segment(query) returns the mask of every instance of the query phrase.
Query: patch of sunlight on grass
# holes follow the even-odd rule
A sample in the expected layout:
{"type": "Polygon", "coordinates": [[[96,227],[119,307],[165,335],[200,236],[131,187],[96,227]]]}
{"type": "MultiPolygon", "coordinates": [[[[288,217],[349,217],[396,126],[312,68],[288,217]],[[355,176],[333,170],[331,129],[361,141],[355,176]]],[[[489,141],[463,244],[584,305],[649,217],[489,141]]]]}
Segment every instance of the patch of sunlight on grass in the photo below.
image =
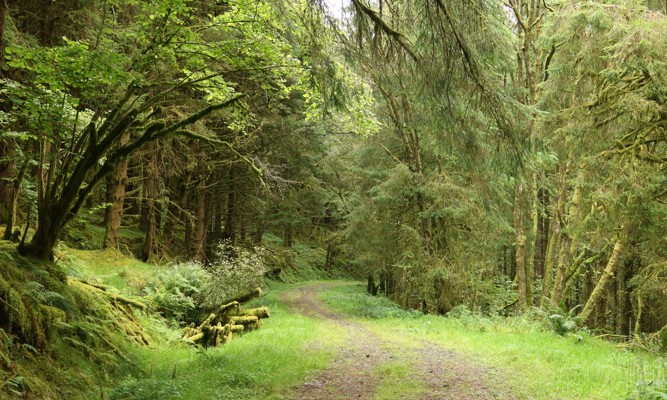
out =
{"type": "Polygon", "coordinates": [[[114,287],[128,294],[139,294],[142,288],[157,280],[158,273],[168,267],[151,264],[126,256],[117,251],[111,249],[97,250],[80,250],[66,247],[59,255],[58,263],[70,275],[78,278],[91,280],[114,287]]]}
{"type": "Polygon", "coordinates": [[[450,349],[465,353],[480,364],[505,370],[504,379],[514,390],[518,398],[541,399],[625,399],[636,386],[639,365],[663,365],[665,361],[646,354],[629,351],[609,342],[584,334],[566,337],[560,336],[538,324],[516,318],[490,318],[479,317],[474,321],[420,314],[410,311],[397,310],[386,298],[367,296],[362,286],[350,285],[335,287],[322,295],[323,300],[335,310],[360,319],[370,329],[384,338],[400,338],[404,342],[428,340],[450,349]]]}

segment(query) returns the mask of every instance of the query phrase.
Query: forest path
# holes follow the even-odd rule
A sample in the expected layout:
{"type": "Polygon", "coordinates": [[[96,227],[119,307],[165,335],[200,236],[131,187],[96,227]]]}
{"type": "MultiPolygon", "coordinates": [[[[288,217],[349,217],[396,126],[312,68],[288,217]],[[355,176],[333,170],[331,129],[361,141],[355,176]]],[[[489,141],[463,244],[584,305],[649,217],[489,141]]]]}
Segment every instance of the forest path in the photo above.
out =
{"type": "MultiPolygon", "coordinates": [[[[334,286],[354,283],[331,282],[308,285],[292,289],[281,294],[280,299],[294,311],[309,317],[325,319],[346,331],[347,337],[345,344],[338,349],[337,355],[330,367],[299,387],[289,398],[294,399],[412,399],[416,400],[457,399],[511,399],[512,395],[496,382],[494,371],[476,364],[466,356],[421,339],[375,332],[362,323],[330,310],[319,298],[319,294],[334,286]]],[[[326,347],[326,342],[318,344],[326,347]]]]}

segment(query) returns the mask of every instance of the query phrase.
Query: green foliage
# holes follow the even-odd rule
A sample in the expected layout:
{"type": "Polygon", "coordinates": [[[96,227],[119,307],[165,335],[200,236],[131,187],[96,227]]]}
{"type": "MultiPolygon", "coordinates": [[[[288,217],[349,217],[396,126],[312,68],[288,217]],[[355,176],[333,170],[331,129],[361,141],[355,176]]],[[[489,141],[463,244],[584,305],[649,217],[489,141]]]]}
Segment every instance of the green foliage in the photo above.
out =
{"type": "Polygon", "coordinates": [[[167,318],[174,319],[182,323],[189,323],[199,318],[203,293],[211,283],[212,276],[202,265],[196,262],[186,262],[167,267],[166,270],[161,271],[158,276],[158,282],[143,289],[147,298],[154,303],[158,311],[167,318]]]}
{"type": "Polygon", "coordinates": [[[225,400],[244,399],[263,399],[285,396],[306,379],[329,365],[334,355],[335,349],[323,344],[342,345],[344,340],[342,333],[336,326],[321,320],[311,319],[291,312],[278,301],[278,296],[291,286],[273,283],[269,288],[267,295],[253,301],[253,306],[268,306],[271,310],[271,318],[265,322],[262,328],[240,339],[236,339],[221,348],[213,348],[203,351],[187,346],[176,346],[172,343],[161,342],[154,348],[140,348],[132,351],[133,358],[137,361],[143,372],[132,370],[131,375],[111,391],[109,399],[156,399],[162,388],[173,388],[178,396],[173,393],[163,393],[169,399],[195,399],[200,398],[225,400]]]}
{"type": "Polygon", "coordinates": [[[213,309],[235,298],[263,285],[263,277],[267,271],[263,261],[263,249],[259,247],[252,249],[246,249],[227,242],[221,242],[218,247],[214,260],[207,268],[211,274],[211,281],[202,291],[202,304],[206,307],[213,309]]]}
{"type": "Polygon", "coordinates": [[[351,316],[355,317],[371,319],[394,318],[416,318],[423,314],[414,310],[405,310],[399,307],[396,303],[385,297],[381,296],[372,296],[365,293],[360,293],[358,288],[351,286],[345,286],[332,291],[328,291],[323,294],[323,300],[330,306],[336,310],[351,316]]]}
{"type": "Polygon", "coordinates": [[[111,400],[150,400],[157,399],[174,400],[182,398],[182,387],[179,383],[172,380],[152,379],[144,379],[140,380],[130,379],[119,384],[117,388],[113,391],[109,398],[111,400]]]}
{"type": "Polygon", "coordinates": [[[637,386],[626,399],[629,400],[662,400],[667,399],[667,363],[663,363],[663,365],[652,369],[647,363],[642,361],[636,368],[635,371],[638,377],[637,386]]]}
{"type": "Polygon", "coordinates": [[[575,319],[570,316],[565,316],[558,314],[554,314],[549,316],[551,322],[554,330],[558,335],[564,336],[569,333],[571,333],[578,329],[577,323],[575,319]]]}

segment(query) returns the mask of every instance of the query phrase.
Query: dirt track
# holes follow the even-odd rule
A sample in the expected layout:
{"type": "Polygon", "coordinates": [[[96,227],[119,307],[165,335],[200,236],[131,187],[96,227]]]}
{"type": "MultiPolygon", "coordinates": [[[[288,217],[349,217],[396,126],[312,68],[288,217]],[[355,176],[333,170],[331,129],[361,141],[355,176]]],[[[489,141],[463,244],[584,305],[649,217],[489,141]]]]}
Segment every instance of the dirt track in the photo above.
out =
{"type": "Polygon", "coordinates": [[[396,393],[390,398],[399,399],[420,399],[433,400],[440,399],[463,400],[512,399],[511,394],[500,386],[496,371],[476,365],[473,360],[430,342],[417,340],[411,345],[405,346],[403,341],[381,337],[362,325],[330,310],[318,298],[319,293],[331,287],[343,283],[327,283],[300,287],[284,293],[281,298],[293,311],[312,317],[326,319],[337,325],[346,331],[349,339],[344,346],[340,348],[337,356],[330,367],[310,381],[303,384],[291,395],[291,399],[373,399],[383,383],[381,374],[377,372],[378,368],[387,363],[399,363],[410,366],[410,380],[418,383],[422,390],[412,391],[408,394],[396,393]]]}

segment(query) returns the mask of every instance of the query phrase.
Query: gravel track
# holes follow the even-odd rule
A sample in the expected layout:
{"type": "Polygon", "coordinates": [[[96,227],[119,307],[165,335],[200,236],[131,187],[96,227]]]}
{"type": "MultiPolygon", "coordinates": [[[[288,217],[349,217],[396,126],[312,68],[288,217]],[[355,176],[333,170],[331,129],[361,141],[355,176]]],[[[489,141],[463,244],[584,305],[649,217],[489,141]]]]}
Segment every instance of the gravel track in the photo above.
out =
{"type": "Polygon", "coordinates": [[[288,398],[295,400],[356,399],[374,399],[382,383],[382,376],[375,371],[384,364],[400,362],[411,367],[410,379],[416,381],[425,389],[421,393],[397,394],[391,398],[417,400],[474,400],[512,399],[511,393],[501,385],[498,371],[478,365],[468,357],[430,342],[416,339],[414,345],[404,346],[397,340],[387,339],[385,334],[381,337],[360,323],[352,320],[327,308],[318,298],[319,294],[334,286],[350,283],[320,283],[292,289],[282,294],[280,298],[291,310],[309,317],[325,319],[346,331],[349,339],[340,348],[331,366],[297,388],[288,398]]]}

